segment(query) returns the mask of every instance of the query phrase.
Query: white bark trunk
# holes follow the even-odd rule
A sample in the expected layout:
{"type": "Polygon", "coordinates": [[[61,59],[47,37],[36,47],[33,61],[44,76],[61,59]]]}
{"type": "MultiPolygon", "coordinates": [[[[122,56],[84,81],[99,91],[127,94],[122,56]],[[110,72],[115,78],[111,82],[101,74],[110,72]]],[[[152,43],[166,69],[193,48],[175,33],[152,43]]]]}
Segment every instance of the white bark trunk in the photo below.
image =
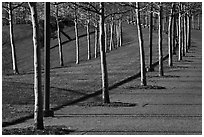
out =
{"type": "Polygon", "coordinates": [[[44,128],[43,121],[43,105],[42,98],[41,81],[41,61],[40,48],[38,34],[38,25],[37,14],[36,3],[30,2],[29,1],[29,6],[31,11],[31,15],[33,28],[33,37],[34,55],[34,86],[35,102],[34,117],[35,127],[38,129],[42,129],[44,128]]]}
{"type": "Polygon", "coordinates": [[[146,76],[145,61],[145,57],[144,48],[143,37],[141,25],[140,18],[139,4],[140,3],[136,2],[136,18],[137,22],[136,20],[137,24],[138,36],[140,51],[140,57],[141,73],[141,84],[142,86],[146,86],[147,84],[146,80],[146,76]]]}
{"type": "Polygon", "coordinates": [[[91,58],[91,53],[90,40],[90,34],[89,29],[90,23],[88,19],[87,24],[87,49],[88,53],[86,54],[88,54],[87,59],[90,60],[91,58]]]}
{"type": "Polygon", "coordinates": [[[158,45],[159,43],[159,76],[163,76],[164,75],[163,70],[163,57],[162,42],[162,12],[163,8],[162,10],[162,5],[160,2],[160,7],[159,11],[160,9],[159,14],[159,29],[158,34],[159,32],[158,37],[159,35],[158,43],[159,41],[158,45]]]}
{"type": "Polygon", "coordinates": [[[79,64],[79,44],[78,31],[78,24],[77,21],[78,23],[77,18],[76,8],[75,10],[75,21],[74,19],[75,26],[75,30],[76,44],[76,64],[79,64]]]}
{"type": "Polygon", "coordinates": [[[58,17],[58,5],[56,5],[56,16],[57,30],[58,41],[59,51],[59,56],[60,66],[64,66],[63,57],[62,47],[61,40],[60,29],[58,17]]]}
{"type": "Polygon", "coordinates": [[[179,29],[178,27],[179,35],[179,39],[178,37],[179,43],[179,52],[178,59],[179,61],[182,60],[182,26],[181,17],[182,19],[181,14],[181,3],[179,3],[179,16],[178,25],[179,29]]]}
{"type": "Polygon", "coordinates": [[[13,23],[12,8],[12,4],[10,1],[8,5],[9,13],[9,20],[10,34],[10,41],[11,49],[12,57],[12,61],[13,73],[15,74],[19,74],[18,68],[17,65],[16,53],[14,40],[13,27],[13,23]]]}
{"type": "Polygon", "coordinates": [[[105,41],[104,26],[104,18],[105,20],[104,13],[104,3],[102,2],[100,2],[100,14],[101,12],[100,19],[100,24],[99,22],[100,32],[99,36],[100,44],[100,50],[101,60],[101,64],[102,80],[102,95],[103,103],[110,103],[109,93],[108,88],[108,78],[107,67],[106,60],[105,45],[105,41]]]}

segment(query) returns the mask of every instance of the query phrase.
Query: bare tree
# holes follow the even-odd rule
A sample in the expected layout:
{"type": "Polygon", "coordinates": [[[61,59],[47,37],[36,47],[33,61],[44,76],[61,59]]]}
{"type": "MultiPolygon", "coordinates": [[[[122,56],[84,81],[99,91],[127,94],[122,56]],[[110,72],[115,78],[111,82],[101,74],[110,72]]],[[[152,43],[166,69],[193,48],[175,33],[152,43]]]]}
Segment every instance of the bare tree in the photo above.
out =
{"type": "Polygon", "coordinates": [[[173,12],[174,7],[174,3],[172,3],[171,13],[170,14],[169,19],[168,34],[168,40],[169,54],[169,65],[170,67],[174,65],[173,64],[172,57],[173,59],[172,55],[173,57],[172,48],[172,44],[173,46],[172,41],[172,28],[173,18],[172,20],[173,16],[174,13],[173,12]]]}
{"type": "Polygon", "coordinates": [[[178,36],[179,42],[179,50],[178,59],[179,61],[182,60],[182,24],[181,19],[182,21],[181,17],[182,19],[181,7],[181,3],[179,3],[179,15],[178,19],[179,17],[178,21],[178,25],[179,29],[178,27],[179,33],[179,38],[178,36]]]}
{"type": "Polygon", "coordinates": [[[163,14],[162,16],[163,7],[161,2],[160,1],[159,8],[159,20],[158,18],[159,22],[159,29],[158,33],[159,39],[158,38],[159,52],[159,76],[163,76],[164,75],[163,70],[163,58],[162,43],[162,34],[163,36],[162,31],[162,23],[163,25],[162,20],[162,18],[163,14]]]}
{"type": "Polygon", "coordinates": [[[59,50],[59,56],[60,66],[64,66],[63,55],[62,45],[61,42],[62,44],[61,40],[61,36],[60,31],[61,33],[59,22],[58,15],[59,7],[59,3],[55,3],[55,7],[56,11],[55,13],[56,17],[55,15],[56,20],[57,30],[57,35],[59,50]]]}
{"type": "Polygon", "coordinates": [[[154,71],[152,64],[152,48],[153,44],[152,43],[153,29],[153,6],[151,2],[150,7],[150,12],[149,17],[150,15],[149,20],[149,66],[148,71],[154,71]]]}
{"type": "Polygon", "coordinates": [[[100,44],[100,50],[101,60],[101,64],[102,80],[102,95],[103,103],[110,103],[110,101],[108,89],[108,79],[107,66],[106,62],[105,45],[105,39],[104,26],[105,22],[104,9],[104,3],[102,2],[100,2],[100,13],[99,18],[100,16],[99,24],[100,32],[99,36],[100,44]]]}
{"type": "Polygon", "coordinates": [[[146,76],[145,61],[145,57],[144,48],[143,37],[141,25],[140,18],[140,13],[139,9],[140,11],[140,6],[138,2],[136,2],[136,10],[135,8],[136,13],[137,27],[138,32],[138,36],[140,51],[140,57],[141,73],[141,84],[142,86],[146,86],[147,84],[146,80],[146,76]]]}
{"type": "Polygon", "coordinates": [[[88,56],[87,59],[90,60],[91,58],[91,53],[90,40],[90,30],[89,32],[90,26],[90,18],[89,11],[87,11],[87,17],[88,15],[87,24],[87,48],[88,54],[87,52],[88,56]]]}
{"type": "Polygon", "coordinates": [[[28,3],[31,11],[32,24],[33,28],[33,37],[34,55],[34,87],[35,101],[34,116],[35,128],[40,129],[44,129],[43,120],[43,103],[42,98],[41,81],[41,59],[40,50],[38,30],[38,24],[37,13],[36,2],[30,2],[28,3]]]}
{"type": "Polygon", "coordinates": [[[79,64],[79,42],[78,31],[78,27],[77,14],[77,8],[76,5],[74,11],[75,9],[75,17],[74,21],[75,25],[75,29],[76,43],[76,64],[79,64]]]}
{"type": "Polygon", "coordinates": [[[13,13],[14,9],[15,9],[22,5],[24,3],[22,3],[15,5],[11,2],[8,2],[7,4],[7,8],[4,4],[3,6],[4,10],[8,13],[9,16],[8,20],[9,20],[10,36],[10,43],[12,56],[12,60],[13,74],[19,74],[18,68],[17,65],[16,51],[15,47],[14,36],[13,19],[13,13]]]}

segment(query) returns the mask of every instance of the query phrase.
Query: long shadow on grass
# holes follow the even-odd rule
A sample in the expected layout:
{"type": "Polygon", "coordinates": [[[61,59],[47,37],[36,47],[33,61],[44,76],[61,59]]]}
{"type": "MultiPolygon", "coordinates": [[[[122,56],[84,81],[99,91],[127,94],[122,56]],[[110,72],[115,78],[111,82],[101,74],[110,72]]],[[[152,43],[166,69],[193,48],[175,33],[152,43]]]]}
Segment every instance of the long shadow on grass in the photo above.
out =
{"type": "MultiPolygon", "coordinates": [[[[55,111],[60,109],[66,106],[75,104],[76,103],[83,101],[96,96],[101,94],[102,93],[102,89],[100,89],[95,92],[91,94],[86,95],[77,99],[66,102],[63,104],[53,108],[52,110],[55,111]]],[[[109,91],[110,90],[117,88],[117,87],[129,82],[139,77],[140,77],[140,72],[138,72],[138,73],[134,75],[124,79],[117,83],[116,83],[109,87],[109,91]]],[[[10,122],[4,122],[2,123],[2,127],[7,127],[5,126],[13,125],[15,124],[24,122],[29,119],[34,117],[34,114],[33,114],[26,116],[10,122]]],[[[159,63],[159,61],[155,62],[152,66],[154,67],[158,65],[159,63]]],[[[168,58],[168,55],[167,55],[162,59],[165,60],[168,58]]]]}
{"type": "MultiPolygon", "coordinates": [[[[73,39],[65,41],[61,43],[62,45],[72,41],[76,40],[76,38],[73,38],[73,39]]],[[[80,35],[79,38],[81,38],[87,36],[87,34],[82,34],[84,35],[80,35]]],[[[58,44],[50,48],[51,49],[58,47],[58,44]]],[[[96,31],[92,31],[92,32],[89,33],[91,34],[96,33],[94,32],[96,31]]]]}

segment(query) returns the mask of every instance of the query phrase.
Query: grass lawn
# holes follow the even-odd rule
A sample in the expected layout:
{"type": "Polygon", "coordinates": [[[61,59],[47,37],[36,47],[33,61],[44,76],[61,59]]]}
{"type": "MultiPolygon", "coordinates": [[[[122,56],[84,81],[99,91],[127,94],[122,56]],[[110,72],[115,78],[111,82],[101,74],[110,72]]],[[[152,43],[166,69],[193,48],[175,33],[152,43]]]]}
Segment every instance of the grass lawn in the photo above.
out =
{"type": "MultiPolygon", "coordinates": [[[[75,63],[75,41],[69,42],[63,45],[64,62],[65,66],[63,67],[59,67],[58,54],[58,48],[56,47],[51,49],[51,75],[50,79],[51,87],[51,107],[53,108],[88,95],[95,92],[101,88],[101,81],[100,58],[94,59],[87,61],[87,41],[85,36],[80,39],[80,64],[76,65],[75,63]]],[[[33,81],[33,55],[32,40],[31,27],[27,25],[27,33],[28,37],[21,36],[20,32],[23,26],[19,30],[14,28],[16,35],[18,34],[20,40],[16,40],[16,45],[18,65],[20,73],[19,75],[11,75],[11,68],[10,49],[8,46],[4,45],[2,49],[3,56],[3,60],[2,94],[2,122],[8,122],[33,113],[34,102],[33,81]]],[[[139,48],[138,44],[136,26],[130,25],[123,23],[123,46],[117,49],[107,53],[107,61],[109,84],[110,86],[126,78],[134,75],[140,71],[139,54],[139,48]]],[[[143,29],[144,36],[146,60],[148,64],[149,40],[148,39],[148,29],[143,29]]],[[[158,61],[158,55],[157,42],[158,36],[154,33],[153,50],[153,62],[158,61]]],[[[167,41],[165,36],[164,41],[164,55],[167,55],[167,41]]],[[[94,51],[94,35],[91,35],[92,56],[94,51]]],[[[74,36],[73,28],[68,28],[66,32],[70,31],[69,35],[72,39],[74,36]]],[[[101,98],[94,96],[93,101],[100,102],[101,98]]],[[[80,35],[85,34],[85,28],[80,28],[80,35]]],[[[57,41],[51,40],[51,46],[57,45],[57,41]]],[[[67,41],[65,37],[62,37],[63,41],[67,41]]],[[[7,32],[5,27],[3,31],[7,32]]],[[[22,36],[24,33],[22,29],[22,36]]],[[[44,79],[44,74],[42,76],[44,79]]]]}

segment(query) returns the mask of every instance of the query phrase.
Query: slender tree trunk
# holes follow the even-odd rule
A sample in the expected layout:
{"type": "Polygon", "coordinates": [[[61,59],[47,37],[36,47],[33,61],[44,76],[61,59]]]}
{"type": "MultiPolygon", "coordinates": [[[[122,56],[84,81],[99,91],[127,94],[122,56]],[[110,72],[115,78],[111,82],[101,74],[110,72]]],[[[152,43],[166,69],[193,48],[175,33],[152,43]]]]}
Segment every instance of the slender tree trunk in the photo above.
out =
{"type": "Polygon", "coordinates": [[[177,44],[176,40],[177,34],[177,28],[176,17],[174,14],[173,19],[173,32],[172,30],[173,34],[173,44],[172,42],[173,46],[171,47],[173,47],[172,51],[173,49],[173,55],[176,55],[176,50],[177,44]]]}
{"type": "Polygon", "coordinates": [[[187,14],[185,14],[184,19],[184,28],[185,34],[184,32],[185,43],[184,47],[185,51],[185,55],[186,55],[188,51],[187,46],[188,42],[187,37],[188,39],[188,28],[187,24],[188,26],[187,18],[187,14]]]}
{"type": "Polygon", "coordinates": [[[122,20],[120,20],[119,23],[120,34],[120,38],[119,45],[121,48],[123,41],[123,37],[122,24],[122,20]]]}
{"type": "Polygon", "coordinates": [[[108,49],[107,42],[107,24],[104,25],[105,37],[105,52],[107,52],[107,47],[108,49]]]}
{"type": "Polygon", "coordinates": [[[34,54],[34,86],[35,102],[34,119],[35,124],[35,128],[40,129],[44,129],[43,120],[43,103],[42,99],[41,82],[41,61],[40,48],[38,34],[38,27],[37,12],[36,3],[34,2],[29,2],[29,6],[31,11],[31,15],[33,27],[33,36],[34,54]]]}
{"type": "Polygon", "coordinates": [[[144,50],[143,37],[141,25],[140,18],[139,4],[140,3],[136,2],[136,10],[135,8],[136,13],[137,27],[138,33],[138,37],[140,49],[140,57],[141,73],[141,84],[142,86],[146,86],[147,84],[146,80],[146,76],[145,61],[145,55],[144,50]]]}
{"type": "Polygon", "coordinates": [[[179,3],[179,18],[178,23],[179,27],[178,31],[179,29],[179,39],[178,37],[179,43],[179,52],[178,59],[179,61],[182,60],[182,26],[181,17],[182,19],[181,14],[181,3],[179,3]]]}
{"type": "MultiPolygon", "coordinates": [[[[185,56],[185,19],[184,15],[186,14],[183,14],[182,19],[182,41],[183,39],[182,44],[182,55],[185,56]]],[[[185,5],[182,5],[182,11],[185,11],[185,5]]]]}
{"type": "Polygon", "coordinates": [[[197,18],[197,20],[198,30],[200,30],[200,15],[198,13],[197,18]]]}
{"type": "Polygon", "coordinates": [[[90,60],[91,58],[91,53],[90,40],[90,34],[89,30],[90,22],[91,21],[87,20],[87,49],[88,53],[86,54],[88,54],[88,58],[86,59],[90,60]]]}
{"type": "Polygon", "coordinates": [[[189,29],[187,30],[189,30],[188,39],[188,47],[186,48],[190,49],[191,45],[191,29],[192,25],[191,21],[192,23],[191,15],[189,15],[189,26],[188,24],[189,29]]]}
{"type": "Polygon", "coordinates": [[[76,64],[79,64],[79,43],[78,30],[78,26],[77,15],[76,11],[77,13],[76,8],[75,6],[75,20],[74,21],[75,25],[75,29],[76,43],[76,64]]]}
{"type": "Polygon", "coordinates": [[[115,25],[116,27],[116,36],[117,44],[117,48],[120,47],[120,31],[119,20],[117,25],[115,25]]]}
{"type": "Polygon", "coordinates": [[[169,54],[169,65],[170,67],[173,66],[172,55],[173,57],[172,50],[172,19],[173,13],[174,3],[172,3],[171,16],[170,14],[169,19],[168,34],[168,40],[169,54]]]}
{"type": "Polygon", "coordinates": [[[94,43],[95,47],[94,45],[95,49],[95,58],[97,58],[98,54],[98,24],[96,22],[95,27],[95,45],[94,43]]]}
{"type": "Polygon", "coordinates": [[[164,75],[163,70],[163,55],[162,51],[163,53],[162,46],[162,9],[163,11],[162,7],[163,8],[161,3],[160,2],[159,16],[159,29],[158,33],[159,31],[158,37],[159,35],[158,43],[159,41],[158,45],[159,43],[159,76],[163,76],[164,75]]]}
{"type": "Polygon", "coordinates": [[[154,71],[152,64],[152,44],[153,46],[152,42],[153,30],[153,11],[152,13],[153,9],[152,2],[151,4],[150,10],[150,14],[149,21],[150,21],[149,26],[149,67],[148,71],[154,71]]]}
{"type": "Polygon", "coordinates": [[[54,112],[51,110],[50,109],[50,4],[49,2],[45,2],[44,5],[44,36],[44,81],[45,79],[44,84],[44,117],[47,117],[54,116],[54,112]]]}
{"type": "Polygon", "coordinates": [[[104,16],[104,3],[102,2],[100,2],[100,24],[99,22],[100,26],[99,25],[100,29],[100,33],[99,37],[100,41],[100,50],[101,60],[101,64],[102,80],[102,95],[103,103],[110,103],[109,93],[108,88],[108,76],[107,67],[106,60],[105,45],[105,41],[104,26],[105,23],[104,22],[105,17],[104,16]]]}
{"type": "Polygon", "coordinates": [[[113,29],[114,25],[113,22],[113,18],[110,24],[110,42],[109,46],[110,44],[109,50],[112,51],[114,45],[113,40],[113,29]]]}
{"type": "Polygon", "coordinates": [[[59,56],[60,66],[64,66],[63,57],[62,47],[61,40],[60,29],[58,17],[58,4],[55,5],[56,11],[56,17],[57,29],[57,33],[58,39],[57,37],[58,41],[59,51],[59,56]]]}
{"type": "Polygon", "coordinates": [[[10,1],[8,5],[9,13],[9,20],[10,34],[10,42],[12,55],[12,59],[13,73],[15,74],[19,74],[18,68],[17,65],[16,53],[14,40],[13,25],[13,21],[12,8],[12,4],[10,1]]]}

